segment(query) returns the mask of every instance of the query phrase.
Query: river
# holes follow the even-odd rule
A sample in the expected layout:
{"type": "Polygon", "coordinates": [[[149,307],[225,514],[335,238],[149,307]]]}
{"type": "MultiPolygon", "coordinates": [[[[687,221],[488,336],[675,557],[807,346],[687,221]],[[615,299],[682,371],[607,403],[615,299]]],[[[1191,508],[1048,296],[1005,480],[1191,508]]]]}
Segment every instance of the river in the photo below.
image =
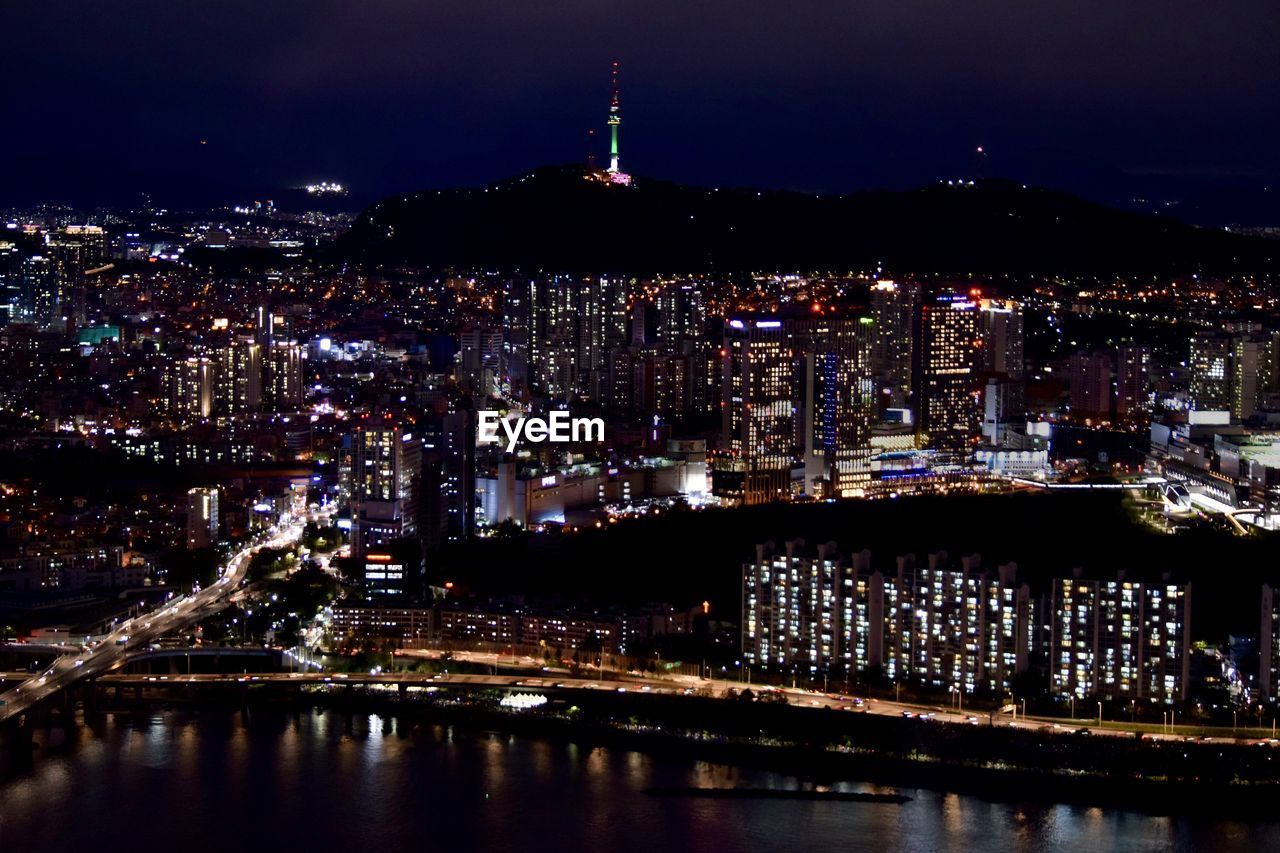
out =
{"type": "MultiPolygon", "coordinates": [[[[706,763],[671,753],[648,753],[315,710],[293,715],[280,712],[118,715],[76,732],[71,743],[38,751],[33,769],[0,785],[0,851],[177,850],[189,853],[259,850],[361,853],[408,851],[591,851],[661,853],[676,851],[870,851],[874,853],[1004,851],[1280,851],[1280,822],[1241,822],[1209,817],[1163,817],[1090,807],[1018,805],[926,790],[903,790],[914,800],[902,805],[812,801],[671,799],[643,794],[651,786],[722,785],[796,787],[799,781],[786,775],[706,763]]],[[[834,787],[852,791],[882,790],[850,781],[834,787]]]]}

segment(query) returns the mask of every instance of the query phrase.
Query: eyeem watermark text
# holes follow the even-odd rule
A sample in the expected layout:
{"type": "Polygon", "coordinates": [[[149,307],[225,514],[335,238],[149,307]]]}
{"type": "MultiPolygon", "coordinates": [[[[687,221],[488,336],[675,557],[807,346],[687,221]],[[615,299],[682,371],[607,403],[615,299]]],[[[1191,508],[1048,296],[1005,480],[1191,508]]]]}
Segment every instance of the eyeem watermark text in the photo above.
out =
{"type": "Polygon", "coordinates": [[[533,443],[551,442],[558,443],[604,441],[604,421],[600,418],[573,418],[567,411],[553,411],[547,418],[531,417],[504,418],[499,411],[482,410],[478,413],[477,445],[503,444],[505,435],[506,452],[513,452],[521,440],[533,443]]]}

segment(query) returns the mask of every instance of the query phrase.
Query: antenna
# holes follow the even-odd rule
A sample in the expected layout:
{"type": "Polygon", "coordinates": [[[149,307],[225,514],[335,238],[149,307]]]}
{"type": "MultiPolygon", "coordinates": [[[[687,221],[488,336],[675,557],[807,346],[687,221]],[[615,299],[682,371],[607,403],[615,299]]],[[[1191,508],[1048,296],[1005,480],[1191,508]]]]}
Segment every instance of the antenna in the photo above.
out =
{"type": "Polygon", "coordinates": [[[611,173],[620,172],[619,161],[618,130],[621,123],[619,85],[619,62],[615,60],[612,64],[612,96],[608,120],[611,133],[610,164],[607,170],[611,173]]]}

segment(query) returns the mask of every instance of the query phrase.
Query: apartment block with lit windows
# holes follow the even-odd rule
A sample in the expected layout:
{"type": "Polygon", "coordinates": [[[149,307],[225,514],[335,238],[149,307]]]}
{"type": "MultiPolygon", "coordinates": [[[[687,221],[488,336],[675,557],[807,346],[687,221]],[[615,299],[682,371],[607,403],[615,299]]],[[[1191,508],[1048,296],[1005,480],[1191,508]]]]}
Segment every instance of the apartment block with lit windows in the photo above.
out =
{"type": "Polygon", "coordinates": [[[770,545],[758,546],[756,561],[743,566],[743,654],[748,664],[804,673],[882,674],[892,681],[943,691],[1008,693],[1014,675],[1026,671],[1034,632],[1030,589],[1016,580],[1016,565],[1007,564],[992,572],[983,570],[976,554],[952,566],[944,551],[933,555],[919,567],[912,556],[898,558],[895,572],[889,575],[871,569],[871,553],[862,551],[846,562],[836,557],[834,543],[819,547],[816,557],[805,554],[803,541],[795,540],[778,553],[770,545]]]}
{"type": "Polygon", "coordinates": [[[1191,585],[1170,582],[1167,576],[1159,582],[1129,581],[1122,571],[1115,580],[1059,579],[1052,586],[1049,614],[1050,627],[1049,662],[1051,692],[1062,696],[1093,697],[1174,702],[1186,700],[1191,656],[1190,631],[1191,585]]]}

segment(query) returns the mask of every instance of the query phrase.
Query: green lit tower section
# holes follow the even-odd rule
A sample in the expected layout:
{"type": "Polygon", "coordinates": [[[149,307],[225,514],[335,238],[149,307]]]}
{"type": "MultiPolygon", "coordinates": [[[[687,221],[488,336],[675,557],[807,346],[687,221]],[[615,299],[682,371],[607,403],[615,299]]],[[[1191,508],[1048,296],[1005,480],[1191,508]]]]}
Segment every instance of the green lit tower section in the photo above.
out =
{"type": "Polygon", "coordinates": [[[607,172],[616,173],[620,172],[619,163],[619,145],[618,138],[621,121],[619,95],[619,62],[615,60],[612,64],[612,97],[608,120],[611,136],[610,161],[607,172]]]}

